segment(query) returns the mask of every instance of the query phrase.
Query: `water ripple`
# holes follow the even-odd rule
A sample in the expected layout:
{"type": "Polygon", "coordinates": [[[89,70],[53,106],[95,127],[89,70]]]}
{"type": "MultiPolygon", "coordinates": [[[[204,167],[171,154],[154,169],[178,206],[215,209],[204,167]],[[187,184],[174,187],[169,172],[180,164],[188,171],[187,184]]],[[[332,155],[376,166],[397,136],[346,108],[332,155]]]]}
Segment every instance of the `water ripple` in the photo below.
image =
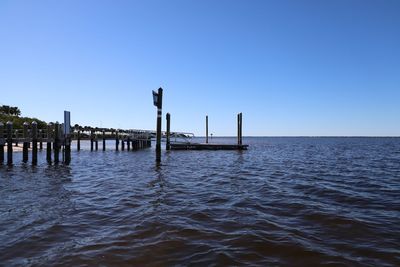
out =
{"type": "MultiPolygon", "coordinates": [[[[157,167],[153,148],[134,152],[122,151],[90,152],[84,144],[81,152],[73,152],[71,166],[48,166],[45,161],[45,151],[40,154],[38,167],[32,167],[27,164],[17,163],[12,167],[0,166],[0,266],[50,266],[54,265],[71,266],[104,266],[235,265],[376,266],[400,266],[400,253],[398,246],[400,239],[400,140],[396,138],[245,138],[250,147],[248,151],[183,151],[163,152],[163,163],[157,167]]],[[[234,139],[221,139],[220,142],[234,142],[234,139]]]]}

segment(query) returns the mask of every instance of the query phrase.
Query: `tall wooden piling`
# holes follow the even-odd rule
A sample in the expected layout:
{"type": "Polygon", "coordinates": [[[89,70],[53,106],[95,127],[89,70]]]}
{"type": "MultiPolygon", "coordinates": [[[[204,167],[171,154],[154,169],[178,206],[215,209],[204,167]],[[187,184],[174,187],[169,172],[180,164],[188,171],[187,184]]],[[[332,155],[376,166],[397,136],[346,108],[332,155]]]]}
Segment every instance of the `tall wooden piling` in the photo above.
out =
{"type": "Polygon", "coordinates": [[[170,150],[170,113],[167,113],[166,116],[167,131],[166,132],[166,150],[170,150]]]}
{"type": "Polygon", "coordinates": [[[32,123],[32,163],[33,165],[37,165],[37,144],[38,138],[37,127],[37,123],[38,122],[34,121],[32,123]]]}
{"type": "Polygon", "coordinates": [[[91,129],[90,134],[90,143],[91,151],[93,151],[94,145],[94,131],[95,130],[91,129]]]}
{"type": "Polygon", "coordinates": [[[13,151],[12,144],[13,146],[12,137],[12,128],[13,126],[12,122],[8,121],[6,125],[7,129],[7,163],[8,165],[12,165],[13,163],[13,151]]]}
{"type": "Polygon", "coordinates": [[[237,117],[237,144],[240,145],[240,116],[238,112],[237,117]]]}
{"type": "Polygon", "coordinates": [[[43,134],[44,136],[43,131],[44,130],[40,129],[38,135],[39,133],[39,149],[42,150],[43,148],[43,134]]]}
{"type": "Polygon", "coordinates": [[[4,162],[4,125],[1,121],[0,123],[0,164],[1,166],[4,162]]]}
{"type": "Polygon", "coordinates": [[[68,165],[70,164],[71,160],[71,136],[69,135],[65,135],[65,164],[68,165]]]}
{"type": "Polygon", "coordinates": [[[206,143],[208,143],[208,114],[206,117],[206,143]]]}
{"type": "Polygon", "coordinates": [[[52,126],[53,126],[50,122],[47,126],[47,137],[46,154],[46,159],[49,164],[51,164],[52,160],[51,149],[52,131],[52,126]]]}
{"type": "Polygon", "coordinates": [[[80,134],[81,136],[81,131],[79,130],[78,129],[77,136],[77,151],[80,151],[80,145],[81,137],[80,134]]]}
{"type": "Polygon", "coordinates": [[[96,133],[94,138],[95,140],[95,150],[98,151],[98,136],[96,133]]]}
{"type": "Polygon", "coordinates": [[[131,140],[130,142],[130,138],[128,135],[127,140],[127,151],[130,151],[130,146],[131,140]]]}
{"type": "Polygon", "coordinates": [[[29,139],[28,132],[28,122],[24,122],[23,125],[23,140],[24,138],[23,145],[23,161],[24,163],[28,162],[28,137],[29,139]]]}
{"type": "Polygon", "coordinates": [[[57,164],[59,163],[59,151],[60,147],[59,128],[59,124],[57,121],[54,126],[54,163],[57,164]]]}
{"type": "Polygon", "coordinates": [[[102,150],[105,151],[106,149],[106,141],[105,130],[103,130],[102,133],[102,150]]]}
{"type": "Polygon", "coordinates": [[[118,132],[116,129],[115,140],[115,150],[118,151],[119,149],[119,139],[118,132]]]}
{"type": "Polygon", "coordinates": [[[242,113],[239,114],[240,120],[240,134],[239,145],[242,145],[242,113]]]}
{"type": "Polygon", "coordinates": [[[157,126],[156,145],[156,162],[161,162],[161,137],[162,117],[162,101],[163,89],[159,87],[158,92],[156,95],[156,99],[155,103],[157,107],[157,126]]]}

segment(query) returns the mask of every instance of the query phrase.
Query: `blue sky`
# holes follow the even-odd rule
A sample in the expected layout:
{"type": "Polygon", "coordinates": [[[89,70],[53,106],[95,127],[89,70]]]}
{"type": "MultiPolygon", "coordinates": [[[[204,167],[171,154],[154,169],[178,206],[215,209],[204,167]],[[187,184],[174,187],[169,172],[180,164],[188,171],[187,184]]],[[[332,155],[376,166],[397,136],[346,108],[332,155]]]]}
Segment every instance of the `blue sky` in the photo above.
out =
{"type": "Polygon", "coordinates": [[[156,110],[152,103],[151,91],[161,86],[164,90],[163,117],[167,111],[171,113],[172,130],[193,132],[197,135],[204,135],[205,114],[209,116],[210,132],[216,135],[236,135],[236,113],[243,112],[244,135],[266,136],[285,135],[400,135],[400,1],[263,1],[243,0],[129,1],[14,1],[1,0],[0,5],[0,103],[19,106],[25,116],[35,116],[48,121],[62,121],[64,109],[71,111],[73,124],[126,128],[154,129],[156,124],[156,110]]]}

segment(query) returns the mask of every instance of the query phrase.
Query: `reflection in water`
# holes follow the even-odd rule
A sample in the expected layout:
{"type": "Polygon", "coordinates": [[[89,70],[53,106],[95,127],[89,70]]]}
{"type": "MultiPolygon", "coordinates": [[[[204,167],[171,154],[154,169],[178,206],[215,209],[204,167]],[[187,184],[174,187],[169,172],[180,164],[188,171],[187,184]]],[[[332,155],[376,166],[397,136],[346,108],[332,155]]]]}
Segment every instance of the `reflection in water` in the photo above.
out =
{"type": "MultiPolygon", "coordinates": [[[[155,165],[155,150],[91,152],[84,149],[73,153],[71,166],[47,165],[44,151],[40,154],[38,167],[16,161],[14,167],[0,166],[0,265],[63,265],[67,266],[88,265],[127,265],[131,266],[158,265],[299,265],[399,266],[398,245],[400,229],[398,222],[400,201],[400,141],[396,138],[247,138],[245,142],[250,144],[249,151],[176,151],[163,153],[161,164],[155,165]]],[[[232,138],[220,142],[235,142],[232,138]]]]}

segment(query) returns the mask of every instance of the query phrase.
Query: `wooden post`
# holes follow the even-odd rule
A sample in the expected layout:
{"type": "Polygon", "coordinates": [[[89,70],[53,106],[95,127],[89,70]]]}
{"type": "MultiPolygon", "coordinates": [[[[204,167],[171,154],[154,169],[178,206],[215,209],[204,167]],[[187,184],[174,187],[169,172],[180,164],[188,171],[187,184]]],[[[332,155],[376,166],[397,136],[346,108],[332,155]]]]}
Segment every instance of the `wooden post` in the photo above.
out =
{"type": "Polygon", "coordinates": [[[40,140],[39,141],[39,149],[42,150],[43,150],[43,134],[44,136],[43,131],[41,128],[39,131],[40,140]]]}
{"type": "Polygon", "coordinates": [[[12,128],[13,126],[12,122],[8,121],[6,125],[7,129],[7,163],[8,165],[12,165],[13,163],[13,151],[12,144],[13,146],[12,137],[12,128]]]}
{"type": "Polygon", "coordinates": [[[240,145],[242,145],[242,113],[240,113],[240,145]]]}
{"type": "Polygon", "coordinates": [[[166,132],[166,150],[170,150],[170,113],[167,113],[166,116],[167,129],[166,132]]]}
{"type": "Polygon", "coordinates": [[[1,166],[4,162],[4,125],[1,121],[0,123],[0,164],[1,166]]]}
{"type": "Polygon", "coordinates": [[[54,126],[54,163],[57,164],[59,163],[59,151],[60,147],[59,130],[59,124],[57,121],[54,126]]]}
{"type": "Polygon", "coordinates": [[[127,140],[127,150],[130,151],[130,138],[128,135],[127,140]]]}
{"type": "Polygon", "coordinates": [[[138,141],[136,138],[133,142],[133,146],[135,150],[138,149],[138,141]]]}
{"type": "Polygon", "coordinates": [[[159,87],[158,92],[157,111],[157,127],[156,146],[156,162],[161,162],[161,138],[162,118],[162,103],[163,89],[159,87]]]}
{"type": "Polygon", "coordinates": [[[208,114],[206,117],[206,143],[208,143],[208,114]]]}
{"type": "Polygon", "coordinates": [[[51,148],[52,132],[52,125],[50,122],[47,126],[47,136],[46,159],[49,164],[51,164],[52,160],[51,152],[51,148]]]}
{"type": "Polygon", "coordinates": [[[125,149],[125,143],[123,137],[121,139],[121,150],[124,151],[125,149]]]}
{"type": "Polygon", "coordinates": [[[69,135],[65,135],[65,164],[68,165],[70,164],[71,160],[71,136],[69,135]]]}
{"type": "Polygon", "coordinates": [[[24,138],[23,145],[23,161],[24,163],[28,162],[28,122],[24,122],[23,125],[23,140],[24,138]]]}
{"type": "Polygon", "coordinates": [[[98,151],[98,135],[96,134],[94,135],[95,141],[95,150],[98,151]]]}
{"type": "Polygon", "coordinates": [[[82,131],[78,130],[77,135],[77,151],[80,151],[80,147],[81,135],[80,137],[81,132],[82,131]]]}
{"type": "Polygon", "coordinates": [[[91,151],[93,151],[93,146],[94,148],[93,144],[94,146],[94,131],[92,128],[90,132],[90,137],[91,151]]]}
{"type": "Polygon", "coordinates": [[[237,117],[237,144],[240,145],[240,115],[238,112],[237,117]]]}
{"type": "Polygon", "coordinates": [[[103,151],[107,150],[106,149],[106,143],[105,130],[102,131],[102,136],[103,140],[101,141],[103,141],[102,146],[103,151]]]}
{"type": "Polygon", "coordinates": [[[37,141],[38,137],[37,132],[37,123],[38,122],[34,121],[32,123],[32,163],[33,165],[37,165],[37,141]]]}
{"type": "Polygon", "coordinates": [[[117,152],[119,149],[119,141],[118,130],[116,130],[115,139],[115,146],[117,152]]]}

